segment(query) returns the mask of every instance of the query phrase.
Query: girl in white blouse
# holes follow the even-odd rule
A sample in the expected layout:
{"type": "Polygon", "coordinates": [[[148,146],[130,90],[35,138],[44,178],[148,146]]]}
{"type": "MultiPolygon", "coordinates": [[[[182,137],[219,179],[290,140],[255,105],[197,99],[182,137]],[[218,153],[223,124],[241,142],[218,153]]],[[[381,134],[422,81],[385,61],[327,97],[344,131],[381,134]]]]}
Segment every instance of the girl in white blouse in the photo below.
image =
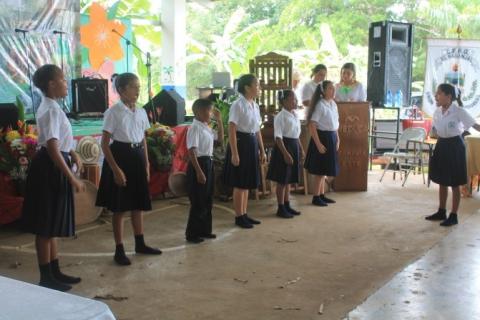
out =
{"type": "Polygon", "coordinates": [[[338,134],[339,122],[339,118],[337,106],[333,99],[335,95],[335,88],[331,81],[325,80],[317,88],[312,99],[311,104],[307,118],[309,131],[311,135],[310,141],[305,159],[305,167],[309,173],[315,176],[312,204],[319,206],[326,206],[330,203],[335,203],[335,201],[326,197],[324,193],[325,176],[330,176],[334,177],[338,175],[339,170],[338,157],[338,151],[340,142],[338,134]]]}
{"type": "Polygon", "coordinates": [[[300,212],[293,209],[290,205],[289,197],[290,195],[290,184],[298,183],[300,179],[301,167],[301,161],[304,157],[304,151],[299,139],[301,132],[301,126],[300,121],[295,112],[297,104],[295,93],[291,90],[280,90],[278,93],[278,103],[282,106],[282,110],[274,117],[274,134],[276,143],[272,153],[267,174],[267,179],[277,182],[276,193],[278,205],[277,216],[283,218],[292,218],[296,215],[300,215],[300,212]]]}
{"type": "Polygon", "coordinates": [[[310,82],[305,83],[302,89],[302,106],[307,107],[310,105],[310,102],[317,86],[326,79],[327,75],[327,67],[323,64],[318,64],[312,69],[311,78],[310,82]]]}
{"type": "Polygon", "coordinates": [[[233,188],[233,199],[235,214],[235,224],[240,227],[248,229],[253,228],[253,224],[259,224],[259,221],[250,217],[247,213],[248,198],[249,190],[258,188],[260,179],[259,161],[264,163],[266,156],[260,129],[261,119],[258,105],[256,104],[255,99],[259,93],[259,81],[253,74],[248,74],[240,77],[238,85],[239,98],[231,105],[229,113],[229,144],[227,148],[224,172],[224,177],[225,183],[233,188]]]}
{"type": "Polygon", "coordinates": [[[44,96],[36,114],[36,119],[38,134],[38,145],[40,149],[36,154],[30,166],[26,184],[26,192],[22,211],[22,223],[26,230],[37,235],[35,240],[40,273],[40,281],[39,285],[61,291],[67,291],[71,289],[70,285],[80,282],[80,278],[65,275],[60,271],[57,253],[57,237],[71,237],[75,235],[74,191],[84,191],[85,185],[77,178],[72,170],[72,160],[78,171],[82,171],[82,163],[79,157],[74,151],[72,127],[65,114],[56,100],[67,96],[67,85],[64,74],[58,66],[52,65],[44,65],[34,72],[33,79],[35,86],[41,90],[44,96]]]}
{"type": "Polygon", "coordinates": [[[96,205],[107,208],[113,212],[113,228],[116,247],[114,261],[119,265],[124,266],[132,264],[125,253],[123,245],[123,217],[125,212],[130,211],[135,239],[135,252],[143,254],[162,254],[160,250],[145,245],[142,211],[151,210],[151,202],[148,185],[149,177],[149,166],[147,146],[145,132],[150,126],[145,109],[135,107],[140,91],[140,85],[138,77],[131,73],[124,73],[117,76],[115,82],[116,88],[121,100],[104,113],[104,122],[101,146],[105,157],[97,196],[96,205]]]}
{"type": "Polygon", "coordinates": [[[341,79],[340,83],[336,85],[335,100],[341,102],[361,102],[366,101],[366,94],[362,84],[356,80],[356,66],[352,63],[345,63],[341,69],[341,79]]]}
{"type": "Polygon", "coordinates": [[[432,129],[436,134],[438,138],[437,143],[429,164],[429,175],[431,180],[440,185],[439,192],[439,208],[437,212],[425,218],[432,221],[444,221],[440,224],[447,227],[458,223],[457,213],[459,208],[460,200],[460,186],[467,183],[467,176],[465,147],[462,135],[463,131],[472,127],[480,131],[480,125],[476,123],[474,118],[463,108],[459,90],[450,84],[445,83],[438,86],[435,97],[438,108],[434,112],[432,129]],[[448,187],[451,187],[453,196],[451,212],[447,219],[446,210],[446,205],[448,194],[448,187]]]}

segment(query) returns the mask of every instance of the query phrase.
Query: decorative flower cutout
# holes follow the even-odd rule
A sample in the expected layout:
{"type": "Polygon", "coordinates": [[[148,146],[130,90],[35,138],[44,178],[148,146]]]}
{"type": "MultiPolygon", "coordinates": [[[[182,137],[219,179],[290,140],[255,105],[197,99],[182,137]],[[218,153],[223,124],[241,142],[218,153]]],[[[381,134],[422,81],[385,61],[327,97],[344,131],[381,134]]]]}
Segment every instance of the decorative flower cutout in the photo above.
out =
{"type": "Polygon", "coordinates": [[[122,59],[124,55],[121,43],[121,39],[118,34],[116,34],[111,30],[116,30],[119,34],[124,35],[126,31],[126,26],[118,21],[108,20],[106,11],[102,6],[97,3],[93,3],[90,7],[89,11],[90,15],[90,22],[87,24],[80,27],[81,43],[84,46],[89,49],[89,60],[93,69],[98,70],[105,60],[108,58],[114,61],[122,59]]]}

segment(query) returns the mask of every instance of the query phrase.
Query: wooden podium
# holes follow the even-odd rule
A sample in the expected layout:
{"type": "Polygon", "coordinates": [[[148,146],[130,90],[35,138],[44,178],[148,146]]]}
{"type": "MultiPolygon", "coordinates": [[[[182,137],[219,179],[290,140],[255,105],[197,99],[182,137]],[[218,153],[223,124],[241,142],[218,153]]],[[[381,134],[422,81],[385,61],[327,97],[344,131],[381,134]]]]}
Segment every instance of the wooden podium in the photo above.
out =
{"type": "Polygon", "coordinates": [[[339,160],[340,172],[334,181],[334,187],[335,191],[366,191],[368,183],[368,173],[369,151],[368,137],[369,131],[369,102],[337,102],[340,126],[339,127],[340,146],[339,153],[339,160]]]}

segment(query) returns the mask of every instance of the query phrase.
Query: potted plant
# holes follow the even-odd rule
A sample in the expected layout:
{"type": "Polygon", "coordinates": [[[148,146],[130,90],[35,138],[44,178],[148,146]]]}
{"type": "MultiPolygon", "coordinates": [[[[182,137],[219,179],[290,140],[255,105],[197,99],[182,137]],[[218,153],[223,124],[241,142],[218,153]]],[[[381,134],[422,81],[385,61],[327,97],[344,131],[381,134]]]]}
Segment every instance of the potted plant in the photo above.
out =
{"type": "Polygon", "coordinates": [[[146,136],[147,145],[149,157],[152,163],[152,167],[156,170],[162,172],[166,172],[170,171],[176,146],[173,142],[174,131],[170,129],[170,127],[156,123],[151,126],[147,131],[146,136]]]}
{"type": "Polygon", "coordinates": [[[32,159],[36,152],[37,146],[37,136],[32,126],[27,125],[23,122],[19,121],[17,125],[19,130],[14,130],[10,127],[4,128],[0,128],[0,171],[5,173],[15,186],[19,196],[25,196],[25,186],[28,169],[32,159]]]}
{"type": "MultiPolygon", "coordinates": [[[[238,95],[233,95],[226,100],[222,100],[218,99],[215,103],[215,107],[220,110],[221,115],[224,128],[224,144],[215,144],[213,155],[215,175],[215,196],[220,199],[224,201],[228,201],[231,197],[233,193],[233,189],[231,187],[224,184],[224,179],[223,175],[224,167],[226,159],[225,155],[226,151],[226,146],[228,142],[228,126],[229,114],[230,108],[233,102],[237,99],[238,95]]],[[[217,125],[215,121],[212,121],[212,126],[214,130],[217,125]]]]}

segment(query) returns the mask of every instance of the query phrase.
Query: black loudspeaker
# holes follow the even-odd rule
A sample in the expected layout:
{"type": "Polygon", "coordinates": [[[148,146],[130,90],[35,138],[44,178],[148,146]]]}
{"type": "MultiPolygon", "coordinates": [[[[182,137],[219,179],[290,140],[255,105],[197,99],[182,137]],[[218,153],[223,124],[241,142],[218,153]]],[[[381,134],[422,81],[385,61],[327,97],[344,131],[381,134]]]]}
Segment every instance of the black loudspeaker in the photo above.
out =
{"type": "Polygon", "coordinates": [[[72,80],[72,112],[80,114],[100,114],[107,110],[108,106],[108,80],[104,79],[95,79],[81,78],[72,80]]]}
{"type": "Polygon", "coordinates": [[[15,130],[15,129],[19,129],[17,123],[19,119],[19,112],[17,106],[13,103],[0,103],[0,128],[3,128],[10,127],[15,130]]]}
{"type": "Polygon", "coordinates": [[[398,91],[401,90],[403,95],[403,106],[408,106],[410,99],[411,91],[412,69],[413,41],[413,25],[408,23],[403,23],[387,21],[370,23],[369,34],[368,69],[367,100],[372,102],[373,105],[384,105],[387,91],[390,90],[393,99],[398,91]]]}
{"type": "MultiPolygon", "coordinates": [[[[152,100],[153,107],[155,108],[157,119],[159,123],[169,126],[175,126],[184,123],[185,119],[185,101],[176,91],[172,90],[163,90],[155,96],[152,100]]],[[[146,110],[150,121],[153,122],[153,115],[151,103],[147,103],[144,107],[146,110]]]]}

